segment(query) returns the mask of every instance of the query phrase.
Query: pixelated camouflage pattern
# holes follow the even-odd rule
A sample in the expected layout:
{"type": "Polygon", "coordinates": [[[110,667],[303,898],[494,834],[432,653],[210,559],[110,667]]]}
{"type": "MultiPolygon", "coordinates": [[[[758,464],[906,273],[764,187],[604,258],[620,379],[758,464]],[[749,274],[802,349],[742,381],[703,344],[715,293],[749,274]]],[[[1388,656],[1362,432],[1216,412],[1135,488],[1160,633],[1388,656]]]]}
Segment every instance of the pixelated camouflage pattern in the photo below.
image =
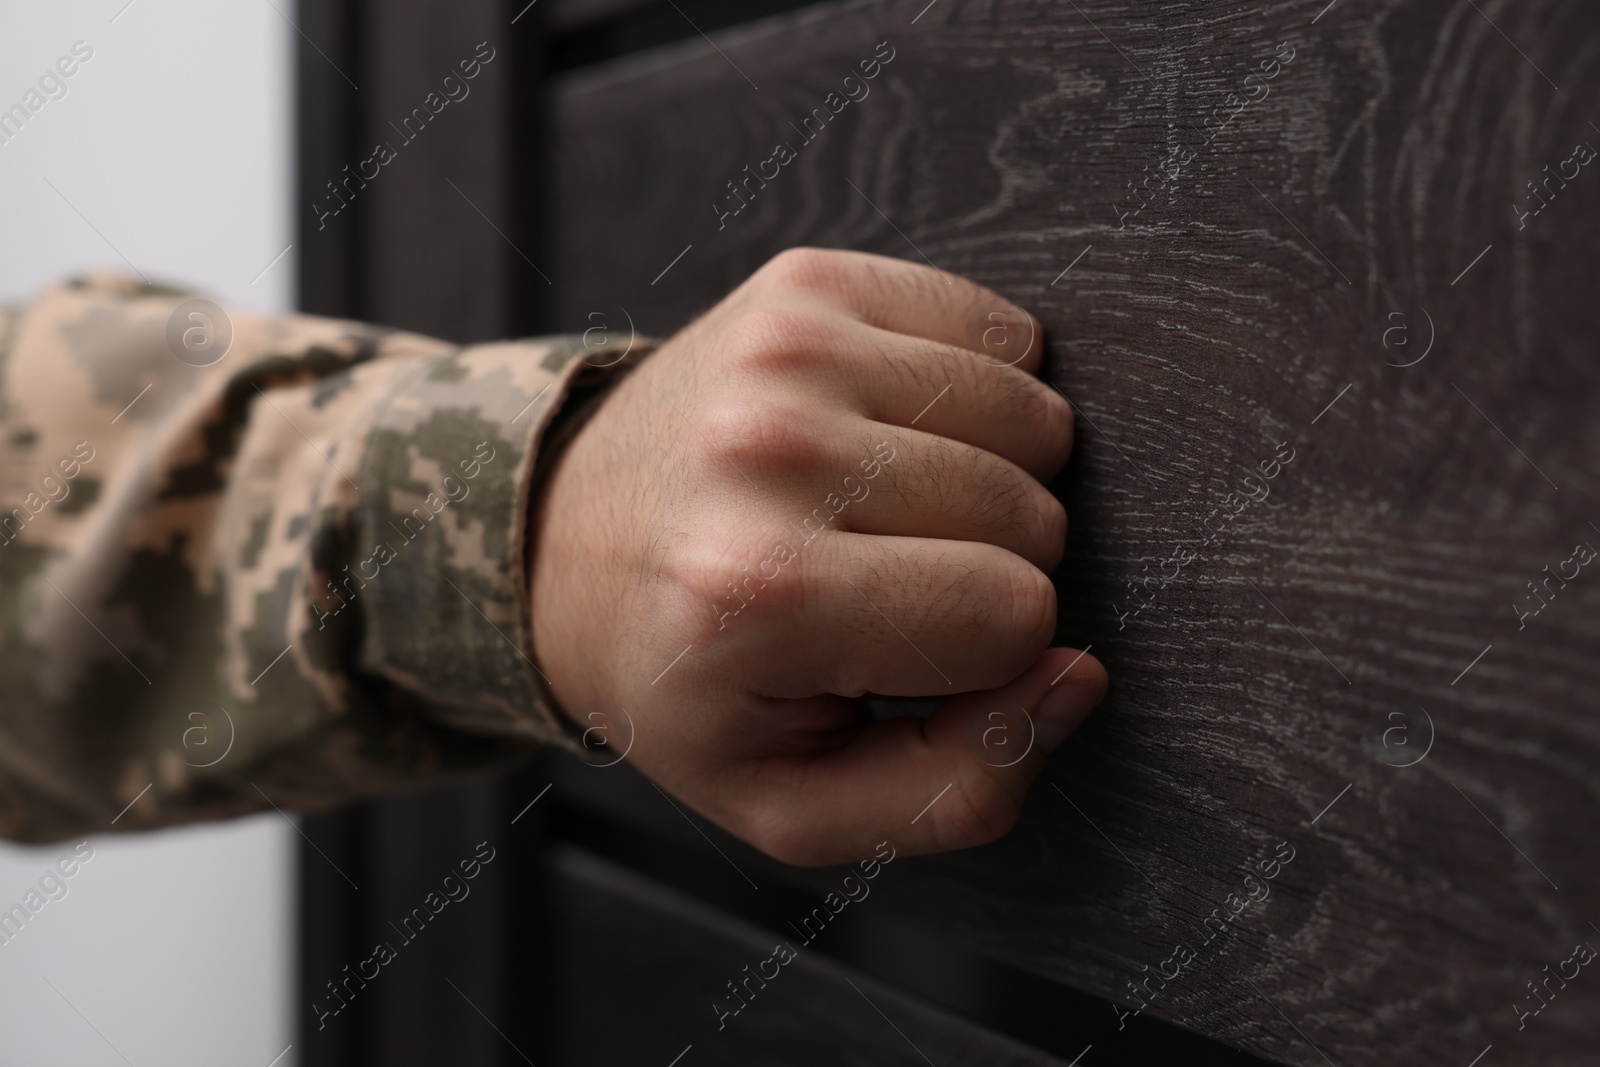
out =
{"type": "Polygon", "coordinates": [[[98,830],[127,830],[277,807],[304,812],[394,786],[508,761],[547,741],[572,741],[532,661],[524,543],[537,448],[561,409],[589,396],[650,350],[646,343],[609,369],[590,364],[581,337],[464,346],[346,321],[230,312],[234,340],[222,360],[202,369],[176,358],[167,341],[168,318],[191,294],[111,276],[91,276],[46,290],[27,308],[0,314],[0,835],[37,842],[98,830]]]}

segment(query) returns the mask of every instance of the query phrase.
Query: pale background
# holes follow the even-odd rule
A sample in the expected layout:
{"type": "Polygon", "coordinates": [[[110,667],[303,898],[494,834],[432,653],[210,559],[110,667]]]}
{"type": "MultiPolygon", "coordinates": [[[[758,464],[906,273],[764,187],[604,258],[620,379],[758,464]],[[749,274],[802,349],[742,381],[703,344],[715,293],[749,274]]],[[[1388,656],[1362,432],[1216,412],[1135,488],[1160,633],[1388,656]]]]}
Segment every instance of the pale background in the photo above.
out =
{"type": "MultiPolygon", "coordinates": [[[[61,4],[0,0],[0,108],[10,107],[78,39],[92,45],[95,55],[69,80],[66,97],[48,102],[0,152],[0,299],[15,302],[52,276],[93,265],[129,270],[128,260],[153,279],[195,284],[220,302],[286,310],[294,298],[295,251],[260,273],[292,241],[292,66],[300,38],[281,13],[295,14],[289,0],[134,0],[61,4]]],[[[232,823],[156,834],[94,838],[96,857],[71,880],[68,897],[48,904],[0,954],[0,1067],[265,1067],[292,1042],[295,833],[278,814],[272,814],[232,823]]],[[[0,844],[0,908],[15,903],[67,846],[28,849],[0,844]]],[[[276,1062],[287,1067],[298,1059],[295,1049],[276,1062]]]]}

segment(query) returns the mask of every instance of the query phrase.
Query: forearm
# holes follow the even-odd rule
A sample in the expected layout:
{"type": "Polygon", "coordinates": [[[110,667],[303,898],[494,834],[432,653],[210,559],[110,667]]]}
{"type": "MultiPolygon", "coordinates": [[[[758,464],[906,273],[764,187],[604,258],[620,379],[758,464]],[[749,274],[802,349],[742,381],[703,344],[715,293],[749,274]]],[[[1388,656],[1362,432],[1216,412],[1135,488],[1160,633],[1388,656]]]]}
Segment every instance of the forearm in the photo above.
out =
{"type": "Polygon", "coordinates": [[[461,348],[428,338],[326,319],[231,314],[232,345],[212,364],[169,344],[172,316],[187,296],[116,280],[51,289],[9,324],[4,339],[0,525],[0,679],[8,693],[0,714],[0,831],[32,841],[112,826],[121,829],[280,807],[313,808],[416,778],[483,766],[561,734],[532,663],[523,545],[539,441],[572,385],[614,372],[586,366],[581,340],[559,338],[461,348]]]}

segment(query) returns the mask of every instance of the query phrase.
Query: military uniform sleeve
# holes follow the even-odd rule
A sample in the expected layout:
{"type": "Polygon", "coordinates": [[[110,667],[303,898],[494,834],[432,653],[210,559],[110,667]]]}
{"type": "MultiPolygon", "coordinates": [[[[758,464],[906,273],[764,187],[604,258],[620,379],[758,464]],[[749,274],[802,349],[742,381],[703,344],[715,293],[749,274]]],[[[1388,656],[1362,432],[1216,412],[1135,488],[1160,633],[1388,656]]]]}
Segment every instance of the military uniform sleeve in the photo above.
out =
{"type": "Polygon", "coordinates": [[[610,382],[650,350],[642,340],[617,353],[624,339],[546,338],[466,347],[346,321],[230,312],[181,292],[104,276],[50,288],[25,309],[0,314],[0,836],[28,841],[226,816],[268,808],[311,810],[387,788],[508,761],[550,741],[571,743],[532,655],[525,543],[539,450],[610,382]]]}

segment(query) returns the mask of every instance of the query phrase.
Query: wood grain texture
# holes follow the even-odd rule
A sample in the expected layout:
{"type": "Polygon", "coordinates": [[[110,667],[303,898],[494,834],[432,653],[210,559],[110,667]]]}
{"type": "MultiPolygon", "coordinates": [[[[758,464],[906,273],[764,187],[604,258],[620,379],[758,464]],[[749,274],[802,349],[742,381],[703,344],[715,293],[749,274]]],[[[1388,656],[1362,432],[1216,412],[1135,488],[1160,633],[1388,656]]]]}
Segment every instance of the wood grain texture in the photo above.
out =
{"type": "Polygon", "coordinates": [[[666,1063],[692,1045],[692,1062],[733,1067],[762,1063],[921,1067],[930,1061],[948,1067],[1064,1067],[1065,1062],[959,1020],[803,949],[786,964],[765,966],[770,982],[753,981],[740,987],[748,1001],[738,1013],[719,1018],[712,1004],[739,1005],[726,983],[742,983],[774,954],[776,937],[723,915],[582,850],[568,848],[557,851],[554,866],[556,902],[564,935],[558,965],[563,977],[556,1063],[666,1063]]]}
{"type": "MultiPolygon", "coordinates": [[[[1600,9],[1571,0],[1344,0],[1334,3],[901,0],[833,5],[729,34],[644,55],[567,78],[557,97],[556,282],[562,327],[582,327],[589,309],[620,303],[644,332],[669,333],[780,249],[802,243],[876,250],[968,275],[1031,307],[1047,326],[1052,377],[1079,407],[1079,450],[1059,490],[1074,521],[1059,586],[1063,641],[1092,644],[1113,673],[1114,697],[1051,763],[1017,832],[987,849],[915,863],[884,904],[1006,960],[1130,1005],[1128,985],[1188,943],[1198,956],[1149,1006],[1153,1013],[1284,1062],[1462,1065],[1472,1062],[1592,1063],[1600,1027],[1600,976],[1585,971],[1521,1029],[1512,1005],[1537,1006],[1525,986],[1587,939],[1600,947],[1598,640],[1600,579],[1584,570],[1521,628],[1514,608],[1584,540],[1597,544],[1595,299],[1600,176],[1586,166],[1519,228],[1530,182],[1600,136],[1594,125],[1600,9]],[[1270,892],[1206,948],[1200,927],[1280,840],[1296,851],[1270,892]],[[883,40],[897,57],[813,142],[800,146],[793,128],[883,40]],[[719,230],[725,184],[787,140],[799,156],[719,230]],[[1295,52],[1260,97],[1206,139],[1256,72],[1284,41],[1295,52]],[[1283,442],[1295,451],[1262,500],[1226,519],[1254,470],[1283,442]],[[1179,177],[1144,181],[1186,146],[1179,177]],[[1156,576],[1138,613],[1128,583],[1156,576]]],[[[906,799],[908,821],[939,787],[906,799]]]]}
{"type": "Polygon", "coordinates": [[[360,91],[339,80],[327,81],[330,91],[357,98],[353,130],[343,158],[333,157],[326,175],[307,178],[324,206],[348,205],[305,234],[308,257],[317,242],[353,230],[358,252],[350,267],[356,315],[372,321],[464,342],[498,339],[522,325],[518,301],[539,298],[526,281],[534,249],[519,250],[511,240],[524,196],[538,197],[539,189],[516,185],[516,157],[522,143],[516,110],[523,79],[538,76],[520,67],[516,33],[497,4],[402,0],[361,19],[360,71],[348,72],[360,91]],[[480,45],[488,59],[471,80],[461,79],[460,62],[478,62],[480,45]],[[393,155],[387,163],[377,149],[382,145],[393,155]]]}

